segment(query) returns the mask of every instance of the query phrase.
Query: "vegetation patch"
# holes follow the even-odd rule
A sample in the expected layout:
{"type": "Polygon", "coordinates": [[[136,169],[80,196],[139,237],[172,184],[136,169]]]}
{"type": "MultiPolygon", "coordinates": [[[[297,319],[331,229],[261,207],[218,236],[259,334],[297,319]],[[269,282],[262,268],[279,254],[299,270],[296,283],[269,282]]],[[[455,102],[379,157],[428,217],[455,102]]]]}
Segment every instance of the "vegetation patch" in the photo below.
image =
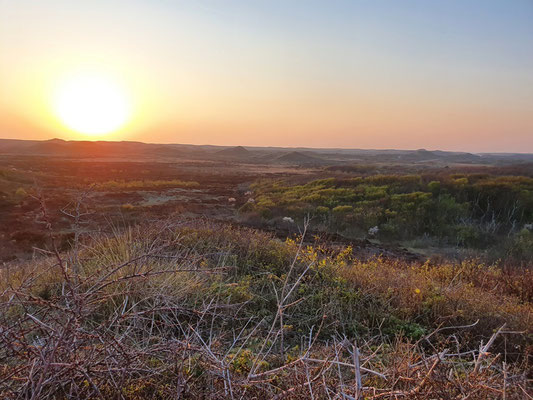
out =
{"type": "Polygon", "coordinates": [[[501,176],[486,174],[462,174],[453,173],[434,175],[374,175],[365,177],[320,179],[298,185],[290,184],[283,181],[261,181],[252,185],[255,202],[245,203],[240,212],[256,212],[268,221],[284,216],[290,216],[301,223],[306,216],[311,216],[313,225],[318,229],[342,234],[348,237],[375,237],[385,241],[400,241],[430,238],[436,246],[454,246],[466,248],[491,249],[495,256],[504,256],[526,261],[531,259],[531,254],[527,249],[530,243],[533,229],[533,178],[522,176],[501,176]]]}
{"type": "Polygon", "coordinates": [[[321,398],[344,396],[367,398],[423,398],[455,397],[466,391],[476,393],[477,398],[521,398],[530,388],[527,375],[531,361],[533,306],[531,302],[531,272],[524,270],[507,271],[473,261],[457,264],[407,263],[378,258],[361,262],[350,246],[332,248],[306,240],[306,235],[281,241],[264,232],[208,222],[166,223],[131,228],[121,233],[81,240],[72,251],[0,271],[0,344],[0,392],[7,398],[121,397],[126,399],[157,398],[221,398],[252,397],[281,398],[321,398]]]}

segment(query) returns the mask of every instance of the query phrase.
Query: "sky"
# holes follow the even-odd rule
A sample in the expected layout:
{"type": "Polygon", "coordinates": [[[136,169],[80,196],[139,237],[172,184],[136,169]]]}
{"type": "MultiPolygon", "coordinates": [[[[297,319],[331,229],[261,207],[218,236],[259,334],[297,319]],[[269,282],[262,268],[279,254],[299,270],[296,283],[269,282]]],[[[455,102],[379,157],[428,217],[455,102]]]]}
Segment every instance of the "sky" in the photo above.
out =
{"type": "Polygon", "coordinates": [[[0,0],[0,137],[23,139],[75,139],[138,140],[146,142],[299,147],[434,149],[483,152],[533,152],[533,0],[326,0],[198,0],[194,1],[146,0],[76,0],[0,0]],[[53,98],[69,76],[89,72],[112,80],[128,103],[128,120],[110,133],[90,136],[65,124],[53,98]]]}

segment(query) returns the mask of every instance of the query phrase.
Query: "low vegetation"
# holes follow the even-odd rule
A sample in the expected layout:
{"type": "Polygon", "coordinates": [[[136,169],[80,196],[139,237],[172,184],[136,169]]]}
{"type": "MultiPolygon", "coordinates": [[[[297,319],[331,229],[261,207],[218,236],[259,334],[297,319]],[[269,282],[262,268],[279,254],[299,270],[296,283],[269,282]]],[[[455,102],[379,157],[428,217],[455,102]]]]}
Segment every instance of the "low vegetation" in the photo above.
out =
{"type": "Polygon", "coordinates": [[[200,186],[199,182],[191,181],[184,181],[176,179],[170,180],[139,180],[121,181],[113,180],[99,183],[95,185],[95,189],[131,189],[154,188],[167,187],[188,188],[192,188],[200,186]]]}
{"type": "Polygon", "coordinates": [[[362,261],[350,246],[333,248],[310,240],[305,234],[282,241],[260,231],[203,221],[160,222],[96,237],[78,237],[69,252],[60,253],[53,244],[54,236],[50,231],[49,257],[0,269],[0,392],[3,398],[225,398],[329,398],[364,399],[491,398],[524,399],[531,393],[531,353],[533,349],[533,277],[529,269],[506,270],[474,261],[459,263],[409,263],[382,258],[362,261]]]}
{"type": "Polygon", "coordinates": [[[292,184],[282,181],[263,181],[253,185],[254,201],[248,203],[242,208],[242,212],[258,212],[266,221],[288,215],[301,222],[306,215],[313,215],[313,225],[319,229],[340,233],[348,237],[373,237],[386,241],[424,240],[433,245],[498,250],[497,256],[504,256],[524,261],[532,259],[533,229],[533,178],[522,176],[503,176],[479,173],[473,174],[442,173],[422,175],[374,175],[363,177],[318,179],[304,184],[292,184]]]}
{"type": "Polygon", "coordinates": [[[121,399],[169,398],[418,399],[522,399],[532,395],[533,307],[533,200],[533,168],[525,164],[481,166],[401,163],[392,155],[392,163],[368,159],[369,165],[341,165],[299,168],[203,160],[75,160],[58,157],[7,156],[0,159],[0,399],[116,398],[121,399]]]}

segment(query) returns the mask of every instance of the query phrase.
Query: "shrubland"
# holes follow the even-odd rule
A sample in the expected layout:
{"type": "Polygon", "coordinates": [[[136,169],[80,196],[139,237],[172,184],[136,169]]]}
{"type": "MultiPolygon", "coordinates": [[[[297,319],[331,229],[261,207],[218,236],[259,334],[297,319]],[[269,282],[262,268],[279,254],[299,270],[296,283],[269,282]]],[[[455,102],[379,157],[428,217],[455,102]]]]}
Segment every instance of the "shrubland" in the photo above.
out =
{"type": "Polygon", "coordinates": [[[370,232],[372,236],[384,241],[399,241],[428,240],[435,246],[446,246],[489,250],[494,259],[503,256],[519,261],[527,261],[531,259],[530,245],[533,241],[533,178],[526,176],[503,176],[486,173],[433,173],[435,174],[383,175],[327,178],[296,184],[281,180],[263,180],[252,185],[254,201],[244,205],[241,210],[243,214],[256,212],[265,220],[274,220],[282,216],[289,216],[301,222],[305,216],[311,215],[313,224],[316,229],[339,233],[347,237],[368,237],[370,232]]]}
{"type": "MultiPolygon", "coordinates": [[[[531,395],[531,368],[533,344],[533,274],[526,268],[505,269],[473,260],[457,263],[407,262],[385,258],[361,259],[350,246],[334,247],[313,241],[303,225],[301,234],[283,241],[261,231],[206,221],[154,222],[94,236],[77,237],[70,251],[60,252],[54,244],[55,233],[50,229],[47,257],[5,266],[0,272],[0,392],[3,398],[119,398],[132,399],[203,398],[426,399],[430,398],[521,399],[531,395]]],[[[327,204],[329,209],[356,204],[354,190],[323,183],[313,183],[319,197],[341,199],[327,204]]],[[[363,189],[365,196],[382,196],[391,181],[382,177],[380,181],[363,189]]],[[[284,199],[308,196],[305,188],[285,189],[278,192],[284,199]]],[[[418,179],[406,178],[403,184],[419,189],[418,179]]],[[[259,208],[267,198],[257,197],[259,208]]]]}

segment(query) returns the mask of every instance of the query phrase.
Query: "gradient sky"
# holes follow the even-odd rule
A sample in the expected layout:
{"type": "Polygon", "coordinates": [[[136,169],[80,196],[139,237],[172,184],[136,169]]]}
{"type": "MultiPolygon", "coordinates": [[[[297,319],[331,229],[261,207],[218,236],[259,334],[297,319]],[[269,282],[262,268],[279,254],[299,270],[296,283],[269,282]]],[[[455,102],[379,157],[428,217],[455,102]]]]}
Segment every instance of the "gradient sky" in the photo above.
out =
{"type": "Polygon", "coordinates": [[[282,0],[142,1],[0,0],[0,137],[29,139],[66,138],[83,140],[84,136],[61,127],[51,108],[51,91],[64,75],[79,69],[102,71],[114,77],[126,89],[134,109],[132,121],[107,139],[175,143],[363,148],[418,148],[475,151],[533,152],[533,0],[453,0],[431,1],[282,0]]]}

